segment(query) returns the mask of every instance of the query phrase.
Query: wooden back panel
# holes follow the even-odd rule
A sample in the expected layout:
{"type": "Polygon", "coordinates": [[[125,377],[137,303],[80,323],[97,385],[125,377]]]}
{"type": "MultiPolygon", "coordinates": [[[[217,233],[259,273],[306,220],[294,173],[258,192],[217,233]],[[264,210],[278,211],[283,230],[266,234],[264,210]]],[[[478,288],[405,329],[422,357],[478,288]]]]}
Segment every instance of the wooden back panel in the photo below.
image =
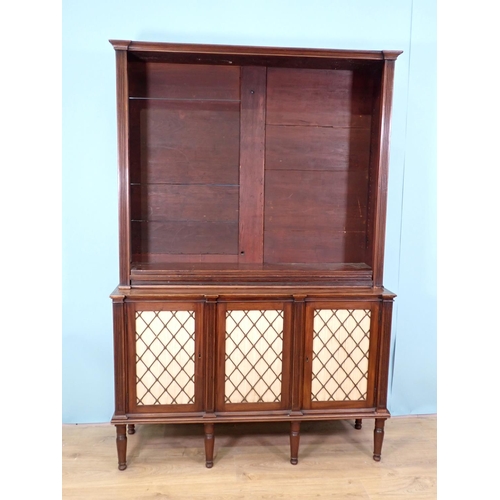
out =
{"type": "Polygon", "coordinates": [[[269,263],[306,263],[366,262],[366,237],[373,88],[372,79],[358,71],[268,68],[267,83],[265,209],[264,262],[269,263]]]}

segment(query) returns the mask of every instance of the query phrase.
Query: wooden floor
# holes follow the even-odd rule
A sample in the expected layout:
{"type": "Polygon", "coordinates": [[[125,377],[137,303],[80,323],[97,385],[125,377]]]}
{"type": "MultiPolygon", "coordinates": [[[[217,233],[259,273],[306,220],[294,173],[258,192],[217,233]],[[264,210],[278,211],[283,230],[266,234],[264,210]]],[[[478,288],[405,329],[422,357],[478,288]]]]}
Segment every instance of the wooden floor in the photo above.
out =
{"type": "Polygon", "coordinates": [[[200,425],[151,425],[137,426],[135,435],[128,436],[128,469],[122,472],[117,469],[114,427],[109,424],[95,425],[63,425],[62,471],[63,499],[109,500],[118,499],[150,500],[197,499],[365,499],[424,500],[436,498],[436,416],[394,417],[387,421],[381,462],[372,461],[373,420],[364,420],[362,430],[355,430],[353,421],[302,423],[298,466],[289,464],[289,424],[216,424],[215,456],[214,467],[206,470],[204,463],[203,431],[200,425]]]}

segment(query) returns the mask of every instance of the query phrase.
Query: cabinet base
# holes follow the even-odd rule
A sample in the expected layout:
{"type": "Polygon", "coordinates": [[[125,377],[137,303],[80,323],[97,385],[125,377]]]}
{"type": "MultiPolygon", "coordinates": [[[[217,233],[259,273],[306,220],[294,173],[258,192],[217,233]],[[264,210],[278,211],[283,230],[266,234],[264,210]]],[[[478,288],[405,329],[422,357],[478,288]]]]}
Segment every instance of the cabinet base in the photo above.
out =
{"type": "MultiPolygon", "coordinates": [[[[116,427],[116,439],[118,458],[118,469],[124,471],[127,467],[126,457],[127,441],[127,427],[128,429],[128,434],[135,434],[135,424],[113,423],[116,427]]],[[[299,419],[295,418],[290,420],[290,462],[293,466],[298,464],[298,458],[300,439],[300,425],[302,421],[323,420],[345,420],[345,418],[334,417],[330,416],[330,418],[299,419]]],[[[384,435],[384,428],[386,419],[390,417],[390,413],[377,414],[375,419],[373,460],[379,462],[381,459],[381,453],[384,435]]],[[[215,423],[204,423],[205,468],[212,468],[214,464],[215,423]]],[[[362,424],[362,418],[356,418],[354,427],[361,430],[362,424]]],[[[147,424],[158,423],[167,423],[162,421],[151,421],[151,419],[143,419],[143,423],[147,424]]],[[[219,423],[227,422],[227,419],[218,419],[219,423]]],[[[246,419],[246,422],[255,422],[255,419],[246,419]]],[[[272,420],[284,421],[284,418],[272,420]]],[[[368,415],[363,418],[370,418],[368,415]]],[[[372,414],[371,418],[375,418],[372,414]]]]}

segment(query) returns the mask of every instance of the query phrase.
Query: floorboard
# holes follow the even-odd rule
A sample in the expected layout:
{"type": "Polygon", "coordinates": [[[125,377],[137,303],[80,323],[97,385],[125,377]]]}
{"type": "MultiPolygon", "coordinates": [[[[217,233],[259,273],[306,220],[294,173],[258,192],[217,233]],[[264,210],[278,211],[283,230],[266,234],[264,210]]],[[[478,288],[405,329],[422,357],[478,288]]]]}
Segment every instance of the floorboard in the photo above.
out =
{"type": "Polygon", "coordinates": [[[120,500],[231,499],[358,499],[369,500],[398,499],[427,500],[436,498],[436,438],[437,416],[393,417],[387,421],[381,463],[372,461],[373,420],[364,420],[362,430],[354,430],[354,421],[311,422],[302,424],[298,466],[289,464],[289,423],[261,424],[216,424],[214,468],[206,470],[204,463],[203,427],[199,425],[137,425],[135,435],[128,436],[128,468],[124,471],[118,471],[114,427],[109,424],[87,425],[63,425],[62,476],[63,499],[120,500]]]}

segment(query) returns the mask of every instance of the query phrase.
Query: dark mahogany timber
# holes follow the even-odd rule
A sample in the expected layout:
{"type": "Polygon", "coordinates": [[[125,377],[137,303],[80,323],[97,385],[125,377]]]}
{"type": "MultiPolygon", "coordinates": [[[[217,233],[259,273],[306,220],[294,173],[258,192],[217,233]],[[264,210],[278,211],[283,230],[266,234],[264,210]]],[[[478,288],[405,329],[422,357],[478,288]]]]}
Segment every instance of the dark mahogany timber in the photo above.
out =
{"type": "Polygon", "coordinates": [[[208,468],[213,468],[214,448],[214,424],[204,424],[205,434],[205,445],[206,467],[208,468]]]}
{"type": "Polygon", "coordinates": [[[111,423],[115,425],[119,470],[126,469],[127,434],[133,435],[137,424],[203,424],[206,468],[214,465],[215,423],[290,422],[290,463],[298,464],[301,421],[354,420],[358,430],[364,418],[375,420],[373,459],[380,460],[387,410],[387,396],[393,293],[383,287],[383,274],[392,97],[395,61],[401,52],[179,44],[111,40],[116,53],[116,77],[119,198],[119,284],[112,294],[113,312],[115,410],[111,423]]]}
{"type": "Polygon", "coordinates": [[[127,468],[126,455],[127,446],[126,425],[116,425],[116,440],[118,456],[118,466],[119,470],[123,471],[127,468]]]}
{"type": "Polygon", "coordinates": [[[385,419],[375,419],[374,438],[374,449],[373,458],[376,462],[381,460],[381,454],[382,446],[383,442],[384,432],[385,419]]]}
{"type": "Polygon", "coordinates": [[[290,428],[290,444],[291,454],[290,463],[295,466],[298,462],[298,456],[300,436],[300,421],[292,421],[290,428]]]}

